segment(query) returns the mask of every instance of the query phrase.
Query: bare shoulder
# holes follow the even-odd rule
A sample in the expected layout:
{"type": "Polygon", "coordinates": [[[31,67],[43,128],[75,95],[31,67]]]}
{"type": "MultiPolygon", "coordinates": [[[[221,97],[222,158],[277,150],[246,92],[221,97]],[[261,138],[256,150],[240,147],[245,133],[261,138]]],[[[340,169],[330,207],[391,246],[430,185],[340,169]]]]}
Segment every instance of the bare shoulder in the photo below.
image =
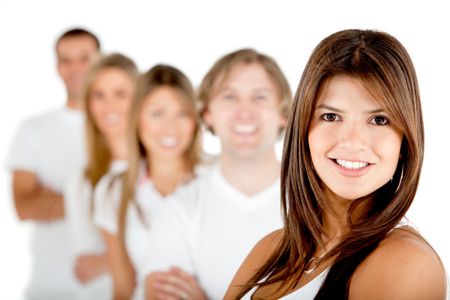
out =
{"type": "Polygon", "coordinates": [[[247,283],[253,276],[262,265],[268,260],[275,250],[281,241],[284,233],[283,229],[279,229],[270,233],[263,238],[255,245],[246,258],[235,275],[228,289],[224,299],[235,299],[235,295],[239,292],[241,287],[247,283]]]}
{"type": "Polygon", "coordinates": [[[258,267],[262,265],[272,254],[275,250],[281,241],[283,236],[284,231],[283,229],[279,229],[270,233],[261,239],[253,248],[245,260],[249,260],[253,265],[258,267]]]}
{"type": "Polygon", "coordinates": [[[352,278],[350,286],[350,299],[366,299],[369,294],[371,299],[406,299],[410,300],[417,299],[445,299],[447,286],[445,272],[442,264],[438,256],[431,246],[413,229],[409,227],[403,227],[403,228],[392,231],[380,244],[361,264],[356,270],[352,278]]]}

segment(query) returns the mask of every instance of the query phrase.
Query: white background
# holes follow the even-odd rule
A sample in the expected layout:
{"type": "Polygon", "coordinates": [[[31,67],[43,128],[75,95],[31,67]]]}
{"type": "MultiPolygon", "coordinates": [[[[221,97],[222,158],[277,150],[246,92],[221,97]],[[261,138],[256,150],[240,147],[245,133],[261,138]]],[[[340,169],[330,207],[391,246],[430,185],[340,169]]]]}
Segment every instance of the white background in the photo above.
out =
{"type": "MultiPolygon", "coordinates": [[[[274,57],[285,72],[294,92],[306,61],[315,45],[326,36],[336,31],[348,28],[377,29],[389,32],[400,40],[408,50],[415,64],[422,96],[426,135],[426,153],[420,187],[415,201],[408,215],[441,256],[448,270],[450,270],[450,247],[448,230],[450,226],[449,207],[450,162],[449,158],[450,116],[449,86],[450,26],[449,9],[444,8],[444,1],[423,1],[419,2],[386,0],[368,1],[281,1],[249,1],[243,0],[203,1],[175,0],[153,1],[122,1],[104,0],[48,1],[0,0],[0,160],[3,162],[18,124],[29,116],[62,106],[65,101],[64,88],[55,71],[54,41],[61,32],[73,26],[83,26],[98,34],[106,52],[119,51],[133,58],[143,72],[156,63],[170,63],[182,69],[197,86],[203,75],[215,60],[227,52],[244,47],[253,47],[274,57]]],[[[0,299],[17,299],[29,275],[29,225],[17,221],[11,199],[9,173],[2,167],[0,173],[0,299]]],[[[205,146],[214,149],[214,141],[208,140],[205,146]]]]}

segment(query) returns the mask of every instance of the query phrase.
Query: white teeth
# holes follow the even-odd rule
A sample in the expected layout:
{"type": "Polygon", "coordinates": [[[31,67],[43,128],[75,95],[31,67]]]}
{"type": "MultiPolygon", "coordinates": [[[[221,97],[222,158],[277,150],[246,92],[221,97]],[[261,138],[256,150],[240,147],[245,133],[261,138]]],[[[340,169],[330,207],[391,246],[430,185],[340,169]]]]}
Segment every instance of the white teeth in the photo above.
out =
{"type": "Polygon", "coordinates": [[[178,139],[174,137],[164,137],[160,139],[161,146],[162,145],[166,147],[173,147],[177,145],[178,143],[178,139]]]}
{"type": "Polygon", "coordinates": [[[119,122],[121,118],[120,114],[114,113],[115,114],[110,114],[106,115],[106,119],[105,117],[107,123],[111,124],[115,124],[119,122]]]}
{"type": "Polygon", "coordinates": [[[254,133],[256,130],[256,126],[254,125],[236,125],[234,126],[233,127],[233,131],[235,131],[237,133],[243,134],[247,134],[254,133]]]}
{"type": "Polygon", "coordinates": [[[360,169],[365,167],[369,165],[368,164],[367,162],[354,162],[341,159],[336,159],[336,162],[341,166],[348,169],[360,169]]]}

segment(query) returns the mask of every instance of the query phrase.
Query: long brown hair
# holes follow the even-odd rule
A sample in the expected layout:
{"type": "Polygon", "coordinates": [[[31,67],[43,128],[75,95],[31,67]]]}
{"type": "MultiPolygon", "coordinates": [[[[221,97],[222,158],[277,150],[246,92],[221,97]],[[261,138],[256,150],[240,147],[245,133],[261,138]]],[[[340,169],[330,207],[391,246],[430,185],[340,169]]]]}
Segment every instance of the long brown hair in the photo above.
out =
{"type": "Polygon", "coordinates": [[[281,241],[269,259],[250,280],[248,286],[244,287],[238,297],[243,297],[253,286],[264,286],[275,283],[283,283],[284,293],[292,289],[304,273],[306,266],[318,246],[325,246],[322,238],[324,210],[329,209],[321,180],[314,169],[308,143],[308,134],[318,91],[322,83],[333,76],[342,74],[358,78],[373,95],[391,117],[394,124],[403,134],[399,161],[392,180],[371,194],[356,200],[350,206],[347,219],[349,231],[342,239],[339,244],[327,253],[318,263],[333,258],[333,264],[322,286],[315,299],[348,299],[348,289],[351,278],[358,265],[374,250],[387,234],[403,217],[413,201],[418,186],[424,151],[424,133],[419,91],[415,71],[411,60],[406,50],[397,39],[386,33],[368,30],[343,30],[327,37],[315,48],[306,66],[300,81],[286,131],[282,164],[281,187],[282,208],[285,225],[283,236],[281,241]],[[358,216],[354,213],[358,207],[358,216]],[[359,214],[361,207],[363,212],[359,214]]]}
{"type": "Polygon", "coordinates": [[[135,64],[130,58],[118,53],[114,53],[104,57],[97,62],[91,69],[87,77],[85,85],[85,90],[83,100],[83,106],[86,118],[85,121],[87,156],[87,163],[84,174],[86,178],[90,183],[92,187],[95,187],[101,177],[107,173],[111,162],[111,151],[108,147],[105,138],[96,125],[90,109],[91,94],[94,82],[101,71],[108,69],[117,69],[124,72],[135,82],[138,77],[138,70],[135,64]]]}
{"type": "Polygon", "coordinates": [[[118,214],[118,231],[123,244],[125,243],[125,232],[127,211],[131,201],[137,208],[142,222],[146,223],[145,216],[143,216],[139,207],[135,201],[134,197],[140,169],[140,164],[142,160],[148,158],[147,152],[139,137],[138,127],[139,115],[144,102],[148,95],[159,87],[164,86],[172,88],[180,94],[182,99],[188,108],[196,124],[193,138],[189,146],[184,155],[187,168],[192,173],[200,159],[201,141],[201,135],[198,114],[195,101],[195,95],[193,87],[187,76],[176,68],[166,65],[156,65],[138,79],[138,83],[135,100],[131,109],[128,143],[129,147],[128,170],[122,175],[123,189],[118,214]]]}

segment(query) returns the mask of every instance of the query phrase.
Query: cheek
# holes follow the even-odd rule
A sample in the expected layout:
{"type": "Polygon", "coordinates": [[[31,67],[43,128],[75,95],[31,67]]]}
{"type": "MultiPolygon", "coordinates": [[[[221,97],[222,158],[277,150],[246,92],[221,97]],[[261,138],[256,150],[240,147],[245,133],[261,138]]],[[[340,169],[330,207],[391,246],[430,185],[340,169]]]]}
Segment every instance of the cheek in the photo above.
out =
{"type": "Polygon", "coordinates": [[[388,164],[391,171],[394,172],[398,162],[400,155],[401,146],[402,140],[402,135],[397,133],[390,133],[392,134],[387,134],[377,139],[377,152],[385,161],[388,164]]]}
{"type": "Polygon", "coordinates": [[[318,161],[319,153],[321,152],[320,150],[321,148],[319,143],[317,143],[317,139],[315,138],[314,134],[310,134],[308,137],[309,149],[310,154],[312,161],[312,162],[314,169],[318,170],[319,168],[318,161]]]}
{"type": "Polygon", "coordinates": [[[274,109],[276,110],[268,111],[263,111],[263,113],[261,113],[261,118],[263,125],[266,129],[266,132],[270,132],[270,136],[275,138],[276,140],[278,139],[280,130],[285,127],[285,121],[281,114],[277,112],[277,108],[274,109]]]}
{"type": "Polygon", "coordinates": [[[194,120],[192,119],[186,119],[181,122],[180,125],[182,136],[184,137],[190,142],[193,137],[196,128],[196,124],[194,120]]]}
{"type": "Polygon", "coordinates": [[[208,126],[211,127],[216,134],[224,129],[226,125],[226,120],[228,117],[226,112],[225,112],[221,114],[213,112],[209,112],[211,113],[208,113],[207,119],[205,119],[208,126]]]}
{"type": "Polygon", "coordinates": [[[132,99],[133,98],[126,98],[128,99],[124,99],[121,101],[121,105],[120,108],[121,112],[128,115],[131,107],[132,99]]]}
{"type": "Polygon", "coordinates": [[[83,63],[83,64],[80,69],[79,69],[81,73],[83,76],[87,76],[87,73],[88,75],[90,69],[90,65],[86,63],[83,63]]]}
{"type": "Polygon", "coordinates": [[[194,119],[190,119],[186,120],[186,130],[192,134],[194,131],[196,127],[196,123],[194,119]]]}
{"type": "Polygon", "coordinates": [[[324,130],[319,126],[313,126],[310,130],[308,136],[308,140],[310,152],[311,157],[313,158],[313,162],[319,157],[325,154],[327,149],[329,145],[333,143],[333,134],[331,134],[332,130],[324,130]]]}
{"type": "Polygon", "coordinates": [[[84,59],[79,62],[79,66],[81,67],[83,72],[88,73],[94,61],[94,58],[92,57],[87,58],[89,59],[84,59]]]}
{"type": "Polygon", "coordinates": [[[97,125],[99,121],[102,109],[102,105],[96,101],[90,101],[89,103],[89,107],[90,115],[92,116],[93,120],[97,125]]]}
{"type": "Polygon", "coordinates": [[[139,119],[138,126],[138,134],[141,141],[145,144],[148,136],[150,132],[149,128],[151,128],[149,120],[146,118],[142,117],[139,119]]]}
{"type": "Polygon", "coordinates": [[[59,73],[59,74],[64,75],[68,73],[68,69],[70,68],[68,63],[58,63],[57,69],[59,73]]]}

